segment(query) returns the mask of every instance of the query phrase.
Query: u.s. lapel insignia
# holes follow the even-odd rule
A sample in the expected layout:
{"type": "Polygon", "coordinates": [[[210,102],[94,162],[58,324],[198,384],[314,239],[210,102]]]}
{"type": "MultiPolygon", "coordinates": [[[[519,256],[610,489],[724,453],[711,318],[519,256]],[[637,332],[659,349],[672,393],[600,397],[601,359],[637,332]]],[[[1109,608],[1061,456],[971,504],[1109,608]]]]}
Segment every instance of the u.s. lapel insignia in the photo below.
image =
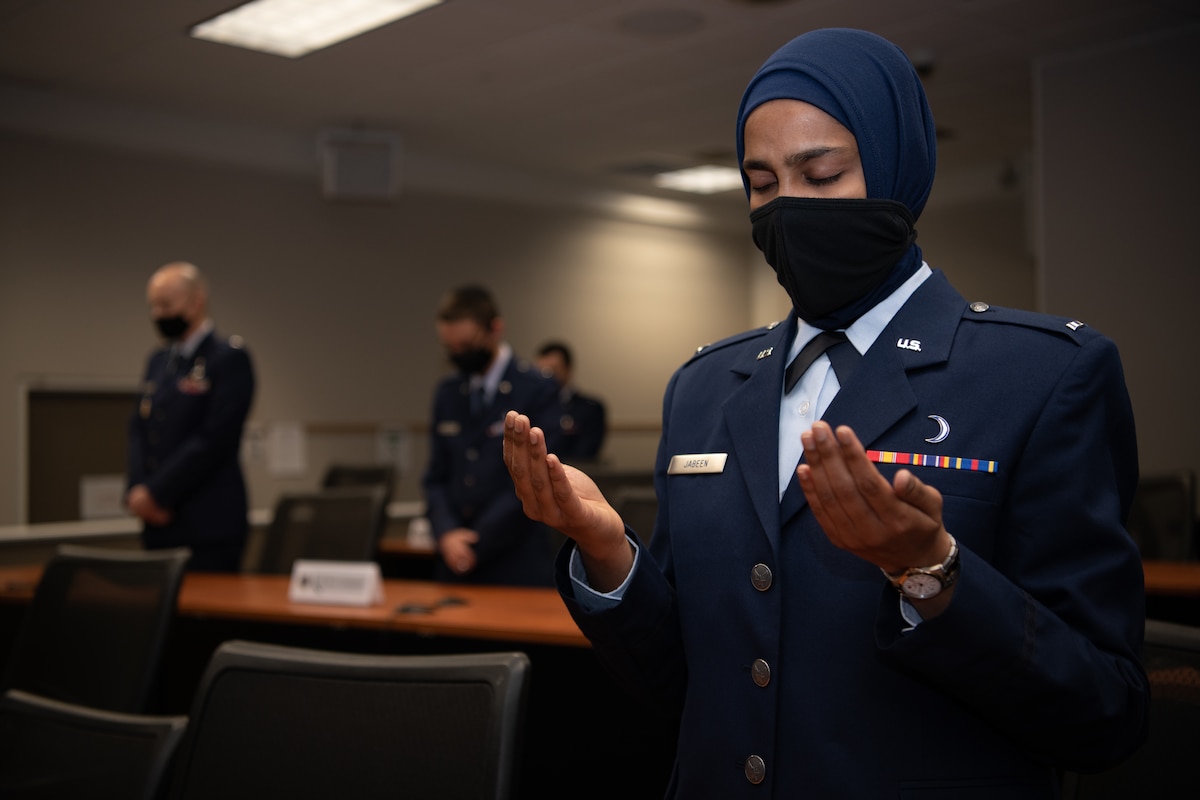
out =
{"type": "Polygon", "coordinates": [[[760,351],[757,355],[756,360],[761,360],[772,355],[773,351],[773,347],[768,347],[767,349],[760,351]]]}

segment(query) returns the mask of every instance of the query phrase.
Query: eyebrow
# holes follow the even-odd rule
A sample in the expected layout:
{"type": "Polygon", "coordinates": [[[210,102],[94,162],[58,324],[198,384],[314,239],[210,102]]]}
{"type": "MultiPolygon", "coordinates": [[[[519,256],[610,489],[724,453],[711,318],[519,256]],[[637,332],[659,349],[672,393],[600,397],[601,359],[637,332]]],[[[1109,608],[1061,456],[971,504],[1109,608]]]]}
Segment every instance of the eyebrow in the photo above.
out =
{"type": "MultiPolygon", "coordinates": [[[[837,146],[818,146],[790,154],[784,160],[784,165],[790,167],[800,165],[806,162],[832,154],[846,152],[849,148],[837,146]]],[[[743,161],[743,170],[770,170],[771,166],[767,162],[756,159],[747,159],[743,161]]]]}

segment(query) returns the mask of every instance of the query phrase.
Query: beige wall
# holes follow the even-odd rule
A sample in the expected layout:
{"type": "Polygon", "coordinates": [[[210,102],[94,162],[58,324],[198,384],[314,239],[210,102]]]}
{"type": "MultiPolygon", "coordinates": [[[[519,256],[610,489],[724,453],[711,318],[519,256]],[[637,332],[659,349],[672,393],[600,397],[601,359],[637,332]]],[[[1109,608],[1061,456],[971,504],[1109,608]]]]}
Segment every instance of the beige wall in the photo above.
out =
{"type": "Polygon", "coordinates": [[[1079,318],[1113,337],[1121,351],[1138,430],[1140,467],[1144,473],[1190,468],[1200,473],[1200,419],[1196,406],[1199,360],[1195,350],[1195,305],[1200,296],[1200,252],[1192,238],[1200,216],[1200,153],[1197,149],[1197,131],[1200,127],[1200,29],[1193,27],[1168,37],[1128,42],[1125,47],[1058,58],[1039,65],[1037,75],[1040,121],[1038,132],[1040,185],[1038,242],[1041,268],[1039,278],[1045,310],[1079,318]]]}
{"type": "MultiPolygon", "coordinates": [[[[0,379],[0,525],[23,523],[24,393],[28,388],[135,388],[145,356],[156,345],[143,300],[144,282],[155,266],[172,259],[192,259],[209,274],[213,317],[224,334],[242,334],[257,365],[259,387],[251,417],[254,447],[246,448],[252,505],[269,508],[280,491],[313,488],[330,460],[369,461],[376,457],[374,426],[424,427],[433,383],[446,371],[433,335],[431,310],[443,290],[467,280],[490,284],[501,302],[512,344],[527,355],[545,338],[564,337],[577,347],[579,385],[605,397],[616,429],[606,453],[614,467],[647,468],[652,464],[662,391],[671,372],[701,344],[784,316],[789,303],[752,243],[740,209],[726,227],[687,228],[638,223],[590,211],[550,194],[543,203],[443,196],[416,189],[391,206],[345,206],[321,200],[315,181],[295,175],[0,135],[0,379]],[[307,470],[288,477],[270,473],[264,451],[265,433],[279,422],[302,422],[308,431],[307,470]]],[[[1021,232],[1025,213],[1020,193],[999,191],[987,179],[947,177],[920,222],[922,244],[931,263],[946,270],[968,297],[1029,307],[1033,301],[1031,265],[1021,232]]],[[[399,498],[416,499],[425,450],[423,434],[412,438],[399,498]]]]}

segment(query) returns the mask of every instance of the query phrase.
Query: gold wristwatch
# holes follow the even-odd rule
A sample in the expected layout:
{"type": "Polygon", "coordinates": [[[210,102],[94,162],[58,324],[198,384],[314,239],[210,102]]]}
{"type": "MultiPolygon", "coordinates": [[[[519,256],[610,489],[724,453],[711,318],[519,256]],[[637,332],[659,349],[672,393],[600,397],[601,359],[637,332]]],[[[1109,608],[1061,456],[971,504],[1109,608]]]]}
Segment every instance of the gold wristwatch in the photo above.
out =
{"type": "Polygon", "coordinates": [[[891,573],[881,570],[896,589],[904,596],[911,599],[931,599],[952,586],[957,579],[959,572],[959,551],[956,540],[951,536],[951,545],[949,553],[941,563],[927,567],[910,567],[898,573],[891,573]]]}

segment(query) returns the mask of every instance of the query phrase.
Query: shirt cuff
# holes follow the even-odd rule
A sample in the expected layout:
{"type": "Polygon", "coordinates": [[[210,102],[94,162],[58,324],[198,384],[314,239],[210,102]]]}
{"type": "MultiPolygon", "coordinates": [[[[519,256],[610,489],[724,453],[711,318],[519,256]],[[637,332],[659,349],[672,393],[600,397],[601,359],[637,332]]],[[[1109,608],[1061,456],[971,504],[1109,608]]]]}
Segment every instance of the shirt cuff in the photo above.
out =
{"type": "Polygon", "coordinates": [[[924,620],[916,609],[905,597],[899,597],[901,617],[908,623],[908,627],[902,628],[902,632],[909,632],[915,629],[924,620]]]}
{"type": "Polygon", "coordinates": [[[637,568],[640,555],[640,549],[636,541],[627,535],[627,539],[634,550],[634,559],[629,573],[621,584],[612,591],[603,593],[595,590],[588,584],[585,570],[577,546],[573,545],[569,563],[569,575],[575,589],[575,600],[584,611],[591,613],[611,609],[619,604],[637,568]]]}

